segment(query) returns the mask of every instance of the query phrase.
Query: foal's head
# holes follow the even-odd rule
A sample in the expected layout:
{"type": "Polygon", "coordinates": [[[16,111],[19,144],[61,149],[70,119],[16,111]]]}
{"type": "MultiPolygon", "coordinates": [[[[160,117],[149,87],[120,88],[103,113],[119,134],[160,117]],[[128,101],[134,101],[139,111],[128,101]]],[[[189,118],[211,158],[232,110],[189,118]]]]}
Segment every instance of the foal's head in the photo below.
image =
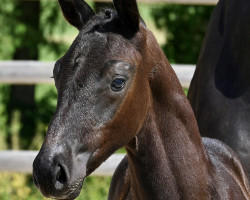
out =
{"type": "Polygon", "coordinates": [[[151,100],[150,80],[154,75],[154,63],[152,58],[157,59],[157,52],[159,48],[153,36],[146,28],[139,15],[136,0],[114,0],[114,4],[117,11],[106,10],[98,15],[82,0],[59,0],[62,11],[68,22],[79,29],[79,34],[66,54],[56,62],[53,73],[58,94],[58,102],[56,112],[50,123],[44,143],[33,165],[34,181],[36,185],[46,197],[62,199],[73,199],[79,194],[85,177],[95,170],[100,164],[119,148],[131,142],[142,126],[151,100]]]}

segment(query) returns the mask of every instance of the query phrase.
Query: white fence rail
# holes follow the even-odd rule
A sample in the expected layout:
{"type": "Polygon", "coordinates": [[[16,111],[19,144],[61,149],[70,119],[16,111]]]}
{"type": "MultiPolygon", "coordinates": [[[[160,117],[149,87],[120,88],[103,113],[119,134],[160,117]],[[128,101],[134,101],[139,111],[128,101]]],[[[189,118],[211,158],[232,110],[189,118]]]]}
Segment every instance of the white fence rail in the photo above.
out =
{"type": "MultiPolygon", "coordinates": [[[[31,174],[32,172],[32,165],[33,161],[38,153],[38,151],[0,151],[0,172],[14,172],[31,174]]],[[[93,172],[93,175],[102,176],[112,176],[116,168],[123,158],[125,154],[114,154],[109,158],[97,169],[93,172]]]]}
{"type": "MultiPolygon", "coordinates": [[[[165,3],[174,4],[191,5],[214,5],[218,3],[218,0],[137,0],[137,2],[150,3],[165,3]]],[[[112,0],[92,0],[90,1],[101,2],[112,2],[112,0]]],[[[41,1],[39,0],[18,0],[21,1],[41,1]]],[[[58,1],[56,0],[47,0],[50,1],[58,1]]]]}
{"type": "MultiPolygon", "coordinates": [[[[191,5],[216,5],[218,2],[218,0],[137,0],[138,2],[151,3],[165,3],[174,4],[191,5]]],[[[110,2],[113,0],[94,0],[92,1],[101,2],[110,2]]]]}
{"type": "MultiPolygon", "coordinates": [[[[49,83],[53,83],[52,75],[53,70],[54,62],[49,62],[29,61],[4,61],[0,62],[0,83],[15,84],[28,84],[49,83]]],[[[172,66],[176,73],[183,87],[189,87],[191,79],[192,79],[194,73],[195,67],[194,65],[181,65],[173,64],[172,66]]]]}

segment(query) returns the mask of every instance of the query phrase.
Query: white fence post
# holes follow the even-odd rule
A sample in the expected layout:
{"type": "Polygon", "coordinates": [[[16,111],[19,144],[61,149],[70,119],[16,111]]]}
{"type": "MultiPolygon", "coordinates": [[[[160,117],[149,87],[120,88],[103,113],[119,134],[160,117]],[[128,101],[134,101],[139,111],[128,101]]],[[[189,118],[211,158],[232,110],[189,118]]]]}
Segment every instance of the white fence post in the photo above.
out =
{"type": "MultiPolygon", "coordinates": [[[[12,150],[14,151],[0,151],[0,172],[14,172],[31,174],[32,172],[32,164],[35,158],[38,153],[38,151],[16,151],[12,150]]],[[[116,168],[121,161],[124,157],[125,154],[114,154],[105,161],[99,168],[94,171],[92,175],[101,176],[112,176],[116,168]]]]}

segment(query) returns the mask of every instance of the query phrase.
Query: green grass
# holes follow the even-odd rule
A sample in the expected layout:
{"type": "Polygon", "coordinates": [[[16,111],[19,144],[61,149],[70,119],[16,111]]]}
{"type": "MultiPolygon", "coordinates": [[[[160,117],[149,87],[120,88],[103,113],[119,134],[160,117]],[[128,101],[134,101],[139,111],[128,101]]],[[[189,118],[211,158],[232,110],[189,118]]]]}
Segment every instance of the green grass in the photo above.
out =
{"type": "MultiPolygon", "coordinates": [[[[32,177],[29,175],[20,174],[16,173],[0,173],[0,199],[3,200],[45,200],[45,199],[39,191],[34,185],[32,181],[32,177]]],[[[111,181],[111,177],[100,177],[96,176],[94,177],[90,177],[86,178],[82,191],[77,200],[106,200],[108,195],[109,187],[111,181]]]]}
{"type": "Polygon", "coordinates": [[[187,97],[188,92],[188,88],[183,88],[185,94],[187,97]]]}

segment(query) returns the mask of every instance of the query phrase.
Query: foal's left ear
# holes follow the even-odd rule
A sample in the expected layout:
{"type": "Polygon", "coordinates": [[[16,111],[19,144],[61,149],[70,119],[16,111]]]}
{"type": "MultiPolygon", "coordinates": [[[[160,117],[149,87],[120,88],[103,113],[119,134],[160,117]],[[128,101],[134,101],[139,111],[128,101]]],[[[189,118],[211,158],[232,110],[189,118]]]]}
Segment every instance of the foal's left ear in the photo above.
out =
{"type": "Polygon", "coordinates": [[[85,1],[81,0],[58,0],[62,11],[64,16],[69,23],[74,26],[80,30],[87,22],[91,17],[95,15],[95,13],[89,6],[85,1]]]}
{"type": "Polygon", "coordinates": [[[140,16],[136,0],[113,0],[115,7],[120,18],[123,23],[128,29],[134,33],[135,33],[139,30],[140,16]]]}

